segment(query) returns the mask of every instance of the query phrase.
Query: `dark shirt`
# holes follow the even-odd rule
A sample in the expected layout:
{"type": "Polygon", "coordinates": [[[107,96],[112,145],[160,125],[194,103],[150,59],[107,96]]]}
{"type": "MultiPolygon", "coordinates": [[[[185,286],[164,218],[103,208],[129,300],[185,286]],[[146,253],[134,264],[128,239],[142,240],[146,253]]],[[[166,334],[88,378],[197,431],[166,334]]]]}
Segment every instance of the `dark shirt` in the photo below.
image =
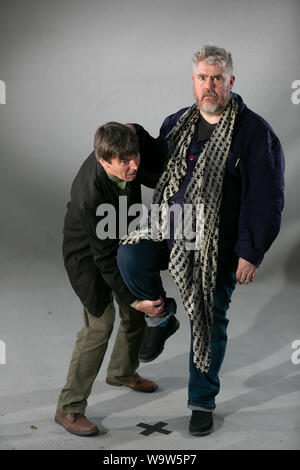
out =
{"type": "MultiPolygon", "coordinates": [[[[191,149],[187,156],[187,172],[183,180],[177,193],[174,194],[169,200],[169,205],[171,206],[177,204],[182,207],[185,193],[192,176],[200,154],[205,144],[210,137],[216,125],[208,123],[201,115],[196,130],[196,131],[192,140],[190,149],[191,149]],[[192,150],[193,154],[190,154],[192,150]]],[[[174,236],[176,229],[177,222],[179,213],[170,211],[170,230],[169,237],[167,241],[169,249],[171,250],[174,242],[174,236]]]]}

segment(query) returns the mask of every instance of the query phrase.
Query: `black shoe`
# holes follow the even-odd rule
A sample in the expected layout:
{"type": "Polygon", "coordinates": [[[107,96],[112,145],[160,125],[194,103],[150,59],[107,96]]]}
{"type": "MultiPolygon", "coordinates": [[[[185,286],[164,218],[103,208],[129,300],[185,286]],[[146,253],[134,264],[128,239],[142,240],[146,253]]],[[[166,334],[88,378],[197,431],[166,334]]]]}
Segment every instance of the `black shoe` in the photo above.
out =
{"type": "Polygon", "coordinates": [[[189,426],[189,433],[194,436],[203,436],[208,434],[212,432],[213,428],[213,417],[212,412],[208,412],[197,410],[193,410],[192,415],[189,426]]]}
{"type": "Polygon", "coordinates": [[[169,319],[167,325],[164,327],[156,326],[158,327],[147,327],[144,342],[140,349],[138,358],[142,362],[149,362],[154,360],[160,355],[164,348],[165,341],[172,335],[177,331],[180,325],[179,321],[178,321],[173,314],[169,319]]]}
{"type": "Polygon", "coordinates": [[[177,306],[176,302],[174,298],[165,298],[164,309],[167,314],[170,314],[175,315],[177,310],[177,306]]]}

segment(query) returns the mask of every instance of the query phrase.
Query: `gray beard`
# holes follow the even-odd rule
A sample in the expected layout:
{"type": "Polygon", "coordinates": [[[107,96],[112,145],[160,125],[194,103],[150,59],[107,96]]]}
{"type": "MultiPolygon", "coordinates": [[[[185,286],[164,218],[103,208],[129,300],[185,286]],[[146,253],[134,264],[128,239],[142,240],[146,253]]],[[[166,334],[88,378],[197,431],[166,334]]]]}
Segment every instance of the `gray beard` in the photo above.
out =
{"type": "Polygon", "coordinates": [[[209,105],[203,104],[199,104],[195,95],[194,93],[195,100],[199,110],[209,115],[220,115],[224,111],[228,104],[231,98],[231,94],[229,94],[227,102],[223,106],[219,104],[212,105],[214,104],[209,105]]]}
{"type": "Polygon", "coordinates": [[[226,108],[217,104],[213,105],[200,105],[197,103],[200,110],[209,115],[217,115],[221,113],[226,108]]]}

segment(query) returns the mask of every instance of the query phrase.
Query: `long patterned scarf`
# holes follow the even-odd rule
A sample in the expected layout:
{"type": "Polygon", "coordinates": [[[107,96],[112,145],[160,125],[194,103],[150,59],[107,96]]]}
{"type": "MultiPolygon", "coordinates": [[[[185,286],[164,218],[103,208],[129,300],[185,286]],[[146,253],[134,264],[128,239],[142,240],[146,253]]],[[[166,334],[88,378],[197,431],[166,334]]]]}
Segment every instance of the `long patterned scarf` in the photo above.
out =
{"type": "MultiPolygon", "coordinates": [[[[211,358],[211,331],[213,318],[214,296],[217,272],[219,229],[219,216],[225,165],[231,143],[234,124],[238,108],[237,101],[233,97],[229,102],[211,136],[203,148],[184,196],[184,207],[188,206],[193,208],[188,220],[184,219],[184,223],[192,227],[192,232],[196,233],[199,220],[199,213],[196,208],[203,207],[202,213],[204,230],[201,246],[190,250],[190,239],[184,235],[175,239],[170,255],[169,270],[180,291],[184,307],[193,323],[193,357],[195,366],[202,372],[208,372],[211,358]]],[[[179,190],[180,184],[187,171],[187,152],[191,143],[199,116],[198,106],[194,104],[180,118],[167,137],[168,146],[169,150],[167,164],[154,191],[152,203],[161,209],[151,226],[141,230],[137,230],[122,238],[120,244],[137,243],[142,239],[151,239],[156,242],[165,239],[168,234],[168,216],[167,211],[169,199],[179,190]]]]}

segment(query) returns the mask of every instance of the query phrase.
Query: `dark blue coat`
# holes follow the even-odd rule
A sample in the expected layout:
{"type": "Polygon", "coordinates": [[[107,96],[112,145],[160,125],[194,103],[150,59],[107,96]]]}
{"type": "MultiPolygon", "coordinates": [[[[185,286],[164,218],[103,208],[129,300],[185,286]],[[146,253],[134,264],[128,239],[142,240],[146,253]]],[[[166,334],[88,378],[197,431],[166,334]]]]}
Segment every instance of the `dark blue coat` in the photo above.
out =
{"type": "MultiPolygon", "coordinates": [[[[280,142],[269,124],[261,117],[249,109],[243,102],[241,97],[233,93],[233,97],[238,100],[239,110],[234,129],[231,148],[227,159],[223,185],[223,193],[220,212],[219,245],[219,260],[229,261],[240,257],[258,266],[262,262],[264,255],[275,239],[280,229],[281,219],[281,214],[284,204],[284,156],[280,142]]],[[[206,141],[198,141],[196,131],[187,154],[188,164],[187,174],[182,182],[179,192],[172,198],[178,203],[183,202],[184,193],[187,186],[200,153],[206,141]]],[[[161,127],[159,136],[156,140],[159,147],[159,151],[166,155],[168,150],[166,141],[166,137],[181,116],[189,108],[183,108],[165,119],[161,127]]]]}

